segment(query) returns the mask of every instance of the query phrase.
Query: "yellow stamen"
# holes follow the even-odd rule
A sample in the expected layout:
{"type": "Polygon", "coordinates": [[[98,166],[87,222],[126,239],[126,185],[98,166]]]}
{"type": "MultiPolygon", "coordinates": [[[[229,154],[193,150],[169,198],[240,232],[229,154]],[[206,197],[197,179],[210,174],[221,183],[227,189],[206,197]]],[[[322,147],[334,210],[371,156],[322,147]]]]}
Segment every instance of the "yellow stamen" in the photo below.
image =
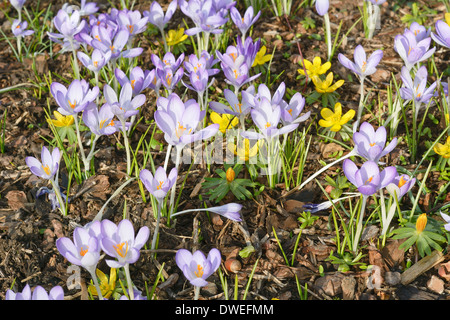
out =
{"type": "Polygon", "coordinates": [[[233,59],[233,61],[235,61],[237,57],[237,54],[235,53],[230,53],[230,55],[233,59]]]}
{"type": "Polygon", "coordinates": [[[113,245],[113,246],[117,253],[120,257],[125,258],[127,254],[128,250],[128,242],[122,242],[122,243],[115,245],[113,245]],[[126,244],[125,251],[124,253],[124,248],[123,248],[126,244]]]}
{"type": "Polygon", "coordinates": [[[108,119],[105,119],[101,121],[100,120],[99,127],[101,130],[105,124],[107,120],[108,119]]]}
{"type": "Polygon", "coordinates": [[[292,117],[292,108],[288,110],[288,112],[292,117]]]}
{"type": "Polygon", "coordinates": [[[267,122],[265,126],[266,129],[270,127],[271,127],[271,123],[269,122],[267,122]]]}
{"type": "Polygon", "coordinates": [[[83,250],[83,247],[81,247],[80,254],[83,258],[88,251],[88,247],[87,245],[86,249],[83,250]]]}
{"type": "Polygon", "coordinates": [[[101,40],[99,36],[100,35],[95,35],[94,38],[95,38],[99,41],[101,42],[101,40]]]}
{"type": "Polygon", "coordinates": [[[159,185],[157,186],[157,190],[160,190],[162,187],[162,183],[163,185],[164,181],[159,181],[159,185]]]}
{"type": "Polygon", "coordinates": [[[372,147],[376,145],[376,143],[371,143],[369,144],[371,148],[372,147]]]}
{"type": "Polygon", "coordinates": [[[198,264],[197,267],[197,271],[194,272],[194,273],[198,278],[202,277],[204,273],[203,268],[204,267],[198,264]]]}
{"type": "Polygon", "coordinates": [[[69,99],[68,102],[71,108],[74,109],[76,106],[77,102],[75,101],[74,101],[73,105],[69,99]]]}
{"type": "Polygon", "coordinates": [[[169,86],[171,85],[172,79],[172,74],[171,76],[170,74],[166,76],[166,80],[169,86]]]}
{"type": "Polygon", "coordinates": [[[400,188],[404,185],[406,184],[407,180],[403,178],[403,175],[400,179],[399,184],[398,182],[398,187],[400,188]]]}
{"type": "Polygon", "coordinates": [[[131,84],[133,90],[134,89],[136,80],[131,80],[131,84]]]}
{"type": "Polygon", "coordinates": [[[93,63],[94,67],[98,67],[98,61],[93,61],[93,63]]]}
{"type": "Polygon", "coordinates": [[[51,172],[49,166],[47,165],[43,166],[45,165],[42,165],[42,168],[48,176],[49,174],[50,176],[51,172]]]}
{"type": "Polygon", "coordinates": [[[366,180],[365,185],[366,185],[372,182],[373,178],[374,177],[370,177],[370,178],[366,180]]]}
{"type": "Polygon", "coordinates": [[[181,136],[187,128],[183,126],[178,122],[178,128],[177,128],[175,133],[176,133],[177,138],[180,138],[181,136]]]}
{"type": "Polygon", "coordinates": [[[134,27],[133,25],[129,25],[127,26],[131,35],[132,31],[133,33],[134,27]]]}
{"type": "Polygon", "coordinates": [[[365,61],[364,60],[362,67],[362,69],[361,67],[363,74],[366,70],[367,62],[365,61]]]}

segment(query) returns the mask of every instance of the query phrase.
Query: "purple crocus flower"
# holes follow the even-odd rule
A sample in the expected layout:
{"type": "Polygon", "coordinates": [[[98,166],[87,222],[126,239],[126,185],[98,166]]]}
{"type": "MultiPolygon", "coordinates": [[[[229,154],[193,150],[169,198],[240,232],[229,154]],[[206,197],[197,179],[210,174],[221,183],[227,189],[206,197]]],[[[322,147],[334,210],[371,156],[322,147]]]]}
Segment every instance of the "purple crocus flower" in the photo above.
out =
{"type": "Polygon", "coordinates": [[[173,168],[170,172],[168,177],[163,167],[158,167],[153,177],[152,173],[147,169],[141,170],[139,177],[142,182],[147,190],[156,198],[158,202],[162,202],[166,196],[168,192],[173,186],[176,182],[178,176],[178,172],[176,168],[173,168]]]}
{"type": "Polygon", "coordinates": [[[111,57],[111,51],[106,52],[106,53],[101,52],[99,49],[94,49],[92,52],[91,57],[90,57],[85,53],[81,51],[77,51],[77,56],[78,58],[85,67],[95,73],[98,73],[109,61],[111,57]]]}
{"type": "Polygon", "coordinates": [[[65,257],[70,263],[83,267],[91,274],[95,274],[96,267],[100,258],[100,253],[101,249],[99,241],[100,239],[96,236],[101,233],[101,225],[100,221],[94,221],[90,226],[89,230],[82,227],[76,227],[73,233],[73,241],[65,236],[56,240],[56,246],[61,255],[65,257]]]}
{"type": "Polygon", "coordinates": [[[81,0],[80,5],[80,15],[83,16],[90,16],[96,13],[99,9],[96,3],[94,2],[86,2],[86,0],[81,0]]]}
{"type": "MultiPolygon", "coordinates": [[[[147,297],[143,296],[141,291],[137,291],[139,290],[133,288],[133,292],[134,298],[133,300],[147,300],[147,297]]],[[[119,300],[129,300],[130,292],[128,288],[127,290],[128,298],[125,294],[121,296],[120,296],[119,300]]]]}
{"type": "Polygon", "coordinates": [[[126,83],[130,83],[133,91],[133,96],[137,96],[139,94],[144,90],[150,86],[154,79],[155,74],[147,70],[143,71],[141,67],[137,66],[130,70],[129,78],[121,69],[117,68],[115,70],[115,75],[119,82],[122,87],[126,83]]]}
{"type": "Polygon", "coordinates": [[[426,66],[421,66],[417,71],[415,75],[414,82],[411,77],[410,72],[406,67],[402,67],[401,73],[401,77],[403,84],[402,88],[400,88],[400,97],[406,101],[411,101],[413,100],[416,105],[415,110],[415,119],[417,120],[420,108],[422,104],[428,104],[430,100],[434,95],[434,91],[436,87],[437,83],[435,82],[428,87],[426,87],[427,83],[428,72],[426,66]]]}
{"type": "Polygon", "coordinates": [[[92,39],[91,44],[93,47],[98,49],[105,53],[107,52],[111,52],[111,58],[112,60],[116,59],[120,57],[129,58],[133,58],[138,56],[142,53],[143,49],[141,48],[132,48],[128,50],[122,51],[126,45],[129,39],[130,35],[129,31],[124,29],[120,29],[117,33],[113,34],[110,30],[100,26],[99,29],[98,38],[96,37],[92,39]]]}
{"type": "Polygon", "coordinates": [[[262,98],[266,98],[271,104],[273,108],[278,105],[281,105],[285,92],[286,87],[284,82],[281,82],[272,97],[272,95],[270,89],[268,88],[266,84],[262,83],[258,86],[258,92],[255,96],[255,99],[248,101],[252,103],[253,103],[253,107],[256,108],[262,98]]]}
{"type": "Polygon", "coordinates": [[[170,67],[165,67],[161,69],[157,68],[156,70],[156,74],[159,79],[160,79],[161,83],[167,90],[172,91],[180,81],[182,78],[184,74],[184,70],[181,68],[175,71],[170,67]]]}
{"type": "Polygon", "coordinates": [[[438,20],[435,25],[435,29],[436,33],[431,33],[431,36],[434,41],[438,44],[449,49],[450,49],[450,26],[445,21],[439,20],[438,20]]]}
{"type": "Polygon", "coordinates": [[[316,8],[317,13],[321,16],[323,16],[328,13],[329,7],[329,0],[316,0],[315,8],[316,8]]]}
{"type": "Polygon", "coordinates": [[[412,178],[405,174],[401,174],[403,175],[397,175],[393,180],[386,188],[387,190],[393,197],[396,196],[398,201],[400,201],[403,196],[408,192],[411,190],[415,183],[416,179],[412,178]]]}
{"type": "Polygon", "coordinates": [[[231,220],[236,221],[238,222],[242,220],[241,218],[240,211],[242,209],[242,205],[241,204],[233,203],[230,203],[217,207],[207,208],[207,210],[223,216],[231,220]]]}
{"type": "Polygon", "coordinates": [[[405,34],[397,35],[394,40],[394,49],[400,56],[403,60],[407,69],[411,70],[414,65],[427,59],[434,53],[436,48],[429,49],[431,43],[431,39],[429,37],[419,41],[418,42],[415,35],[410,29],[406,29],[404,33],[405,34]]]}
{"type": "Polygon", "coordinates": [[[192,254],[188,250],[184,249],[179,249],[176,254],[175,259],[178,266],[182,271],[184,275],[190,282],[193,286],[200,287],[206,286],[209,283],[205,280],[211,275],[219,268],[221,261],[221,255],[218,249],[212,248],[206,258],[202,251],[197,251],[192,254]]]}
{"type": "Polygon", "coordinates": [[[150,10],[143,12],[144,16],[148,17],[148,22],[154,25],[162,32],[165,26],[170,20],[175,12],[177,8],[177,0],[173,0],[169,5],[165,14],[164,13],[161,6],[157,1],[153,1],[150,6],[150,10]]]}
{"type": "Polygon", "coordinates": [[[446,223],[444,226],[445,229],[450,232],[450,216],[446,214],[441,211],[440,210],[440,214],[442,218],[443,218],[446,223]]]}
{"type": "Polygon", "coordinates": [[[87,107],[89,103],[93,102],[97,97],[99,93],[99,88],[96,86],[89,90],[89,85],[83,78],[82,80],[74,79],[67,89],[63,84],[54,81],[51,85],[51,92],[57,103],[59,107],[57,111],[66,116],[71,115],[76,115],[87,107]]]}
{"type": "Polygon", "coordinates": [[[9,0],[10,4],[19,12],[20,12],[26,1],[27,0],[9,0]]]}
{"type": "Polygon", "coordinates": [[[107,102],[111,107],[112,112],[118,117],[120,121],[124,121],[127,118],[135,115],[139,113],[138,108],[142,106],[145,102],[146,98],[144,94],[140,94],[134,97],[133,98],[133,93],[131,83],[127,82],[121,89],[119,97],[118,98],[115,91],[109,85],[105,84],[103,90],[104,96],[107,102]]]}
{"type": "Polygon", "coordinates": [[[415,22],[412,22],[409,28],[409,30],[413,32],[416,38],[417,43],[418,42],[422,40],[431,36],[431,28],[428,28],[428,29],[418,23],[414,21],[415,22]]]}
{"type": "Polygon", "coordinates": [[[212,84],[213,78],[208,84],[209,76],[207,70],[203,69],[199,69],[195,72],[193,72],[189,74],[190,85],[186,83],[181,80],[184,85],[189,89],[198,92],[199,95],[203,95],[203,94],[208,87],[212,84]]]}
{"type": "Polygon", "coordinates": [[[144,246],[148,239],[150,234],[149,228],[145,226],[141,227],[135,238],[135,232],[132,223],[126,219],[122,220],[118,225],[109,220],[105,219],[101,223],[102,232],[101,247],[104,252],[111,257],[118,259],[114,260],[107,259],[106,262],[109,267],[114,268],[119,268],[124,267],[125,264],[131,264],[137,261],[140,255],[140,249],[144,246]]]}
{"type": "Polygon", "coordinates": [[[196,72],[201,69],[206,70],[208,75],[208,76],[212,76],[220,72],[220,70],[218,69],[213,69],[212,67],[218,60],[216,59],[204,50],[203,51],[199,59],[195,54],[193,54],[189,55],[188,60],[184,62],[184,67],[187,72],[191,74],[196,72]]]}
{"type": "Polygon", "coordinates": [[[174,73],[180,67],[183,62],[185,56],[183,52],[178,58],[175,58],[174,54],[170,52],[167,52],[163,57],[161,60],[156,54],[152,54],[151,57],[152,63],[155,65],[156,69],[163,69],[167,67],[169,67],[174,73]]]}
{"type": "Polygon", "coordinates": [[[397,144],[397,138],[394,138],[386,147],[386,137],[387,135],[385,126],[381,126],[375,131],[372,125],[367,122],[361,124],[359,132],[354,132],[353,137],[357,154],[366,159],[374,162],[378,163],[381,158],[386,155],[394,149],[397,144]]]}
{"type": "Polygon", "coordinates": [[[188,35],[192,36],[202,32],[217,34],[224,31],[221,29],[217,29],[225,24],[228,20],[228,18],[224,18],[220,13],[216,11],[212,0],[191,0],[187,1],[183,0],[179,0],[179,5],[182,12],[193,20],[195,27],[189,29],[184,32],[188,35]]]}
{"type": "Polygon", "coordinates": [[[301,95],[302,94],[298,92],[293,95],[288,103],[282,100],[280,104],[281,110],[281,119],[283,124],[285,125],[293,123],[299,123],[307,120],[310,116],[310,111],[306,112],[304,115],[300,116],[300,114],[303,110],[305,105],[305,98],[301,95]]]}
{"type": "Polygon", "coordinates": [[[231,68],[222,64],[225,77],[225,82],[226,82],[231,85],[235,88],[235,91],[239,91],[240,88],[245,84],[250,82],[259,77],[261,73],[259,73],[255,75],[250,77],[249,74],[249,67],[244,63],[239,66],[234,68],[231,68]]]}
{"type": "Polygon", "coordinates": [[[137,10],[131,11],[127,11],[123,10],[119,12],[117,18],[118,26],[128,31],[131,38],[145,31],[147,27],[148,17],[142,17],[141,12],[137,10]]]}
{"type": "Polygon", "coordinates": [[[257,107],[251,110],[251,116],[253,121],[259,129],[260,133],[252,131],[247,131],[240,133],[243,137],[251,140],[262,139],[260,138],[270,139],[275,137],[279,135],[286,134],[294,130],[298,127],[299,123],[293,123],[286,125],[279,129],[278,127],[281,117],[281,108],[278,104],[273,108],[270,102],[266,97],[262,97],[257,107]]]}
{"type": "Polygon", "coordinates": [[[15,293],[10,289],[8,289],[5,296],[5,300],[64,300],[64,292],[61,286],[56,286],[51,289],[49,293],[41,286],[36,286],[31,295],[31,289],[28,283],[21,292],[15,293]]]}
{"type": "Polygon", "coordinates": [[[220,114],[229,114],[237,116],[245,115],[249,113],[253,104],[249,103],[255,98],[251,94],[246,91],[241,91],[242,97],[242,102],[239,101],[239,99],[234,92],[228,89],[224,89],[224,96],[228,103],[228,105],[223,104],[215,101],[211,101],[209,107],[214,111],[220,114]]]}
{"type": "Polygon", "coordinates": [[[70,15],[64,10],[60,9],[57,14],[53,19],[53,23],[55,27],[60,33],[53,33],[47,32],[52,41],[58,42],[60,38],[65,38],[71,41],[74,41],[74,36],[83,30],[85,26],[86,22],[85,20],[81,20],[80,14],[78,10],[74,10],[70,15]]]}
{"type": "Polygon", "coordinates": [[[205,115],[205,112],[200,110],[200,107],[197,102],[191,100],[185,104],[182,101],[177,94],[173,93],[168,97],[167,110],[159,109],[154,113],[155,120],[158,126],[164,133],[165,140],[171,145],[181,147],[192,142],[206,139],[214,135],[219,130],[219,124],[213,124],[201,130],[196,131],[199,123],[205,115]]]}
{"type": "Polygon", "coordinates": [[[231,7],[230,10],[230,16],[232,20],[242,34],[243,38],[245,38],[245,35],[252,25],[257,21],[261,14],[260,10],[255,16],[254,14],[254,10],[252,6],[249,6],[246,10],[243,17],[241,15],[236,7],[231,7]]]}
{"type": "Polygon", "coordinates": [[[380,189],[385,187],[394,180],[397,174],[397,170],[394,166],[386,167],[381,173],[378,166],[374,161],[366,161],[359,170],[354,162],[349,159],[345,159],[343,163],[343,170],[345,175],[350,182],[357,187],[359,192],[364,196],[369,196],[374,194],[380,189]]]}
{"type": "Polygon", "coordinates": [[[380,5],[386,2],[386,0],[367,0],[369,1],[373,4],[376,5],[380,5]]]}
{"type": "Polygon", "coordinates": [[[115,115],[112,110],[112,106],[106,103],[98,110],[95,104],[91,107],[86,108],[82,116],[84,124],[89,128],[91,132],[98,136],[105,135],[110,135],[115,133],[118,129],[118,125],[113,119],[115,115]]]}
{"type": "Polygon", "coordinates": [[[34,30],[26,30],[28,26],[28,22],[26,21],[22,21],[22,22],[16,19],[15,19],[12,25],[11,30],[15,37],[23,37],[28,36],[34,34],[34,30]]]}
{"type": "Polygon", "coordinates": [[[347,57],[340,53],[338,56],[339,61],[343,66],[352,71],[359,76],[360,79],[364,79],[367,76],[374,74],[376,71],[376,67],[382,58],[383,56],[383,50],[378,50],[374,51],[367,60],[365,49],[359,44],[354,51],[354,62],[348,59],[347,57]]]}
{"type": "Polygon", "coordinates": [[[41,161],[40,161],[34,157],[30,156],[26,157],[25,160],[27,165],[30,169],[33,174],[44,179],[52,179],[58,171],[61,154],[59,148],[55,147],[51,154],[47,147],[43,146],[41,153],[41,161]]]}

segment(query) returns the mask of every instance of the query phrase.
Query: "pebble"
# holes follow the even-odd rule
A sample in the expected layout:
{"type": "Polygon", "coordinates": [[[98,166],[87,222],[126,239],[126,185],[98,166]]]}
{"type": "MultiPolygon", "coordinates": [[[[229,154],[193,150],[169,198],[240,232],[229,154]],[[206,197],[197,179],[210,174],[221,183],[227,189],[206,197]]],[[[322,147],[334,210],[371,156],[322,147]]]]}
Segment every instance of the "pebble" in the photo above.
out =
{"type": "Polygon", "coordinates": [[[434,274],[427,283],[427,287],[429,290],[439,294],[442,294],[444,291],[444,281],[436,276],[434,274]]]}
{"type": "Polygon", "coordinates": [[[398,285],[401,281],[401,275],[399,272],[395,272],[387,271],[389,272],[385,272],[384,277],[385,284],[390,286],[394,286],[398,285]]]}

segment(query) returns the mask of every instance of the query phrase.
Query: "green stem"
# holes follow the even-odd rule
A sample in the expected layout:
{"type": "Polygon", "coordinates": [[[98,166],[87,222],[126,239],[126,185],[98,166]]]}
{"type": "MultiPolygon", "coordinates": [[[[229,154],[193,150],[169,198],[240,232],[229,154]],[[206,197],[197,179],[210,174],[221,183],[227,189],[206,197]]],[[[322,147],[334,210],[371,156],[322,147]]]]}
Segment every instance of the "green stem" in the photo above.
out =
{"type": "Polygon", "coordinates": [[[160,203],[157,199],[157,219],[153,237],[151,247],[152,251],[156,249],[156,243],[159,231],[160,220],[161,216],[161,211],[162,203],[160,203]]]}
{"type": "Polygon", "coordinates": [[[330,22],[328,13],[327,12],[324,16],[325,29],[326,41],[327,45],[328,61],[330,61],[332,56],[332,48],[331,37],[330,22]]]}
{"type": "Polygon", "coordinates": [[[95,275],[95,268],[93,268],[94,270],[88,270],[94,283],[97,293],[99,300],[104,300],[100,287],[98,281],[96,274],[95,275]]]}
{"type": "MultiPolygon", "coordinates": [[[[172,217],[174,210],[175,193],[176,189],[176,185],[175,182],[171,190],[170,201],[170,206],[169,204],[170,212],[169,217],[172,217]]],[[[178,146],[176,146],[176,158],[175,167],[178,171],[179,163],[180,163],[182,147],[178,146]]]]}
{"type": "Polygon", "coordinates": [[[127,162],[127,173],[128,177],[127,177],[128,179],[131,174],[131,162],[130,149],[128,137],[128,133],[126,129],[126,123],[124,118],[122,117],[120,117],[120,121],[122,126],[122,132],[124,140],[124,144],[126,152],[127,162]]]}
{"type": "Polygon", "coordinates": [[[82,144],[79,126],[78,120],[78,116],[77,114],[73,115],[73,116],[76,129],[77,139],[80,150],[81,156],[82,156],[82,160],[84,167],[86,178],[88,177],[89,165],[86,158],[84,149],[82,144]]]}
{"type": "Polygon", "coordinates": [[[358,217],[357,216],[358,222],[355,237],[353,241],[353,246],[352,248],[355,254],[357,251],[358,246],[363,227],[363,220],[366,204],[367,200],[367,196],[366,195],[362,195],[362,201],[360,213],[358,217]]]}
{"type": "Polygon", "coordinates": [[[124,266],[124,267],[126,278],[128,289],[129,294],[129,298],[130,300],[134,300],[134,292],[132,283],[129,269],[129,265],[127,262],[124,266]]]}
{"type": "Polygon", "coordinates": [[[64,200],[63,200],[60,192],[59,185],[57,181],[53,179],[50,179],[52,186],[57,198],[60,208],[59,208],[63,215],[64,216],[66,216],[66,209],[64,200]]]}

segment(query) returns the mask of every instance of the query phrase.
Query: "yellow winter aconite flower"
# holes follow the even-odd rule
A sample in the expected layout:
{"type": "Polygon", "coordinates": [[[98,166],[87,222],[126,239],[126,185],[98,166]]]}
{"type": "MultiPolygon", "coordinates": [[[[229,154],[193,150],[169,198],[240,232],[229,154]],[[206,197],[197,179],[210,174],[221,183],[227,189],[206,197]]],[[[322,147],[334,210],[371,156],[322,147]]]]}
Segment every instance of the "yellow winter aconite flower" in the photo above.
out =
{"type": "Polygon", "coordinates": [[[257,65],[263,65],[267,62],[268,62],[272,59],[272,55],[270,54],[266,54],[267,49],[266,46],[263,45],[259,51],[257,53],[254,62],[252,66],[253,67],[257,65]]]}
{"type": "Polygon", "coordinates": [[[342,116],[342,107],[340,103],[336,103],[334,108],[334,112],[327,108],[321,109],[321,115],[324,119],[319,120],[319,125],[323,127],[330,127],[330,131],[337,132],[341,130],[342,126],[352,119],[355,115],[355,110],[350,110],[342,116]]]}
{"type": "Polygon", "coordinates": [[[57,111],[54,111],[53,113],[56,119],[49,119],[53,124],[56,127],[67,127],[72,125],[73,123],[74,125],[74,120],[73,116],[69,115],[70,116],[64,116],[57,111]]]}
{"type": "Polygon", "coordinates": [[[445,144],[438,143],[433,147],[434,152],[440,155],[444,158],[450,158],[450,135],[447,139],[445,144]]]}
{"type": "Polygon", "coordinates": [[[425,228],[427,224],[427,220],[426,213],[422,213],[418,218],[416,222],[416,229],[417,233],[422,233],[425,228]]]}
{"type": "Polygon", "coordinates": [[[323,82],[318,76],[312,77],[312,80],[315,86],[316,91],[320,93],[329,93],[333,92],[344,84],[344,80],[339,80],[332,84],[333,83],[333,79],[334,77],[332,72],[330,72],[326,77],[326,78],[323,82]]]}
{"type": "Polygon", "coordinates": [[[233,127],[237,125],[239,121],[238,118],[232,115],[228,114],[219,115],[219,114],[215,112],[211,112],[210,117],[211,121],[216,124],[219,124],[219,130],[223,133],[225,133],[227,129],[233,128],[233,127]]]}
{"type": "Polygon", "coordinates": [[[184,28],[180,28],[177,30],[169,30],[166,39],[168,47],[169,46],[173,46],[186,40],[188,36],[185,34],[184,33],[184,28]]]}
{"type": "MultiPolygon", "coordinates": [[[[327,62],[322,65],[321,62],[321,58],[319,57],[315,57],[312,63],[309,61],[305,59],[303,60],[308,76],[308,77],[313,78],[320,75],[324,74],[330,69],[331,65],[331,63],[327,61],[327,62]]],[[[298,69],[298,72],[303,75],[305,75],[304,69],[303,68],[303,64],[301,63],[302,68],[298,69]]]]}
{"type": "MultiPolygon", "coordinates": [[[[98,269],[96,270],[96,274],[99,279],[99,286],[103,297],[105,298],[109,298],[115,290],[116,284],[117,275],[116,270],[115,268],[111,268],[109,279],[108,278],[102,271],[98,269]]],[[[98,294],[95,286],[91,284],[88,288],[89,293],[94,296],[98,296],[98,294]]]]}
{"type": "Polygon", "coordinates": [[[259,141],[256,142],[253,146],[254,147],[250,147],[250,141],[247,139],[243,139],[245,140],[237,145],[231,142],[228,146],[228,147],[234,154],[238,156],[241,161],[247,161],[258,153],[259,147],[259,141]]]}
{"type": "Polygon", "coordinates": [[[226,179],[228,183],[232,183],[230,182],[234,181],[235,177],[235,170],[234,172],[233,168],[229,167],[227,171],[226,172],[226,179]]]}

